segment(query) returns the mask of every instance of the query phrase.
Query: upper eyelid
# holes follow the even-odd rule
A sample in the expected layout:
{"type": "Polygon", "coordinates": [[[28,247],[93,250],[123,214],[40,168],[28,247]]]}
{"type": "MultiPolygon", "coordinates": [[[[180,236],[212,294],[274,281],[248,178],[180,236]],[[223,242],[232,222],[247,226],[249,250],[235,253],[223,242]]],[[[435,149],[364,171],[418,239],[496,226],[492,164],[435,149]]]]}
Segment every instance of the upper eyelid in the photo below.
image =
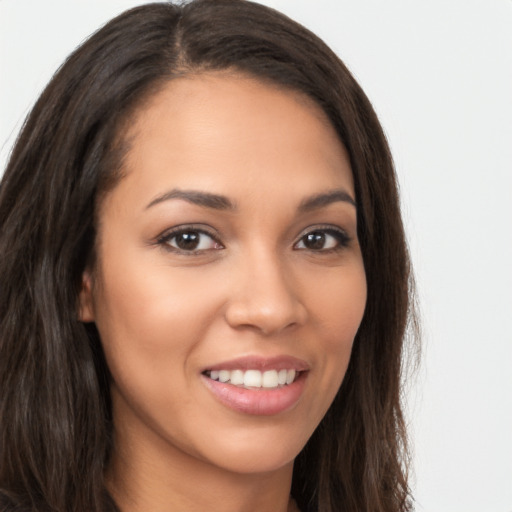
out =
{"type": "Polygon", "coordinates": [[[318,224],[316,225],[312,225],[305,228],[299,234],[296,239],[298,242],[302,238],[309,233],[317,231],[323,231],[327,232],[330,231],[339,233],[345,236],[349,239],[352,238],[347,230],[339,226],[331,224],[318,224]]]}
{"type": "Polygon", "coordinates": [[[184,224],[167,229],[157,236],[156,239],[159,240],[167,239],[178,234],[189,231],[195,231],[209,236],[215,240],[220,243],[221,242],[219,237],[214,231],[211,227],[200,224],[184,224]]]}

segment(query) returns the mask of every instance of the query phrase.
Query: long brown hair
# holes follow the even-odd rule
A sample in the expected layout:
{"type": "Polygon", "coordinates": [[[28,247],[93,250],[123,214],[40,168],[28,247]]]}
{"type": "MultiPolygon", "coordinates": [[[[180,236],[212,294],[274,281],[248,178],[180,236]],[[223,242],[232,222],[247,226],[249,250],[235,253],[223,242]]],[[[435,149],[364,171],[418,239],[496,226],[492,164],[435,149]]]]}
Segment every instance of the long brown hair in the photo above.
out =
{"type": "Polygon", "coordinates": [[[231,69],[308,95],[324,110],[350,155],[358,206],[358,231],[368,283],[367,306],[344,381],[330,409],[295,462],[291,492],[303,512],[404,512],[412,509],[407,477],[408,455],[401,401],[404,340],[412,303],[410,267],[400,213],[395,174],[386,139],[368,99],[344,65],[320,39],[306,29],[272,9],[244,0],[198,0],[179,6],[166,3],[149,4],[126,12],[105,25],[68,58],[41,96],[26,121],[9,160],[0,191],[0,509],[30,511],[115,511],[116,507],[105,488],[104,473],[111,451],[112,423],[108,373],[96,328],[77,321],[77,299],[84,267],[94,258],[96,211],[101,198],[120,179],[124,151],[123,126],[137,108],[166,81],[185,74],[231,69]]]}

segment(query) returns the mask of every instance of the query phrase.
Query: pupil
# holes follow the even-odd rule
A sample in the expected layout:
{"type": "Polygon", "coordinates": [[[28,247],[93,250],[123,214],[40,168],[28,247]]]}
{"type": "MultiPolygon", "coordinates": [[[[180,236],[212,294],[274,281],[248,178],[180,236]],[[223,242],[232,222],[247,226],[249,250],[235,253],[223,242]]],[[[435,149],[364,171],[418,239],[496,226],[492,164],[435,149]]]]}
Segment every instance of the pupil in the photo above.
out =
{"type": "Polygon", "coordinates": [[[307,248],[312,249],[321,249],[324,247],[325,241],[325,234],[320,232],[312,232],[314,233],[309,233],[306,237],[305,244],[307,248]]]}
{"type": "Polygon", "coordinates": [[[195,232],[186,232],[188,233],[183,233],[176,236],[176,243],[179,248],[185,250],[192,250],[196,249],[199,243],[199,234],[195,232]]]}

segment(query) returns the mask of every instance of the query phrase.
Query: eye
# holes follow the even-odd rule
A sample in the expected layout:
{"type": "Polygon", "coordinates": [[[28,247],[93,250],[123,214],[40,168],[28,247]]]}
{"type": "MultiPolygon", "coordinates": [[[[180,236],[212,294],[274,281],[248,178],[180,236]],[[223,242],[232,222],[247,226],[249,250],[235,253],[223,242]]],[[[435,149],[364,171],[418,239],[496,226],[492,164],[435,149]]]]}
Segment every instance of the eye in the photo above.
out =
{"type": "Polygon", "coordinates": [[[223,248],[222,244],[206,231],[194,228],[179,228],[166,233],[158,239],[158,243],[166,247],[167,249],[185,253],[196,253],[202,251],[206,251],[214,249],[221,249],[223,248]]]}
{"type": "Polygon", "coordinates": [[[330,227],[331,228],[320,228],[309,231],[301,237],[294,247],[294,249],[304,249],[312,251],[334,251],[347,246],[350,241],[349,236],[344,231],[330,227]]]}

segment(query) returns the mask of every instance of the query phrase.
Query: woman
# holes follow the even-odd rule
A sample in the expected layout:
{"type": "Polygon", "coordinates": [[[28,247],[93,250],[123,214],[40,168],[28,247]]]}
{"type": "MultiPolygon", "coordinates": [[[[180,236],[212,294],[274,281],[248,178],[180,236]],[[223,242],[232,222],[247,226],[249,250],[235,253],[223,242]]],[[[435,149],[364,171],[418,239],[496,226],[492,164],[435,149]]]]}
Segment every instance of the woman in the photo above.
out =
{"type": "Polygon", "coordinates": [[[0,327],[1,431],[0,486],[3,510],[73,511],[199,510],[410,511],[405,430],[400,400],[402,345],[410,307],[409,267],[392,163],[385,138],[367,98],[341,62],[316,36],[273,10],[242,0],[198,0],[182,6],[155,3],[128,11],[102,28],[69,57],[37,102],[20,135],[3,178],[0,196],[0,327]]]}

